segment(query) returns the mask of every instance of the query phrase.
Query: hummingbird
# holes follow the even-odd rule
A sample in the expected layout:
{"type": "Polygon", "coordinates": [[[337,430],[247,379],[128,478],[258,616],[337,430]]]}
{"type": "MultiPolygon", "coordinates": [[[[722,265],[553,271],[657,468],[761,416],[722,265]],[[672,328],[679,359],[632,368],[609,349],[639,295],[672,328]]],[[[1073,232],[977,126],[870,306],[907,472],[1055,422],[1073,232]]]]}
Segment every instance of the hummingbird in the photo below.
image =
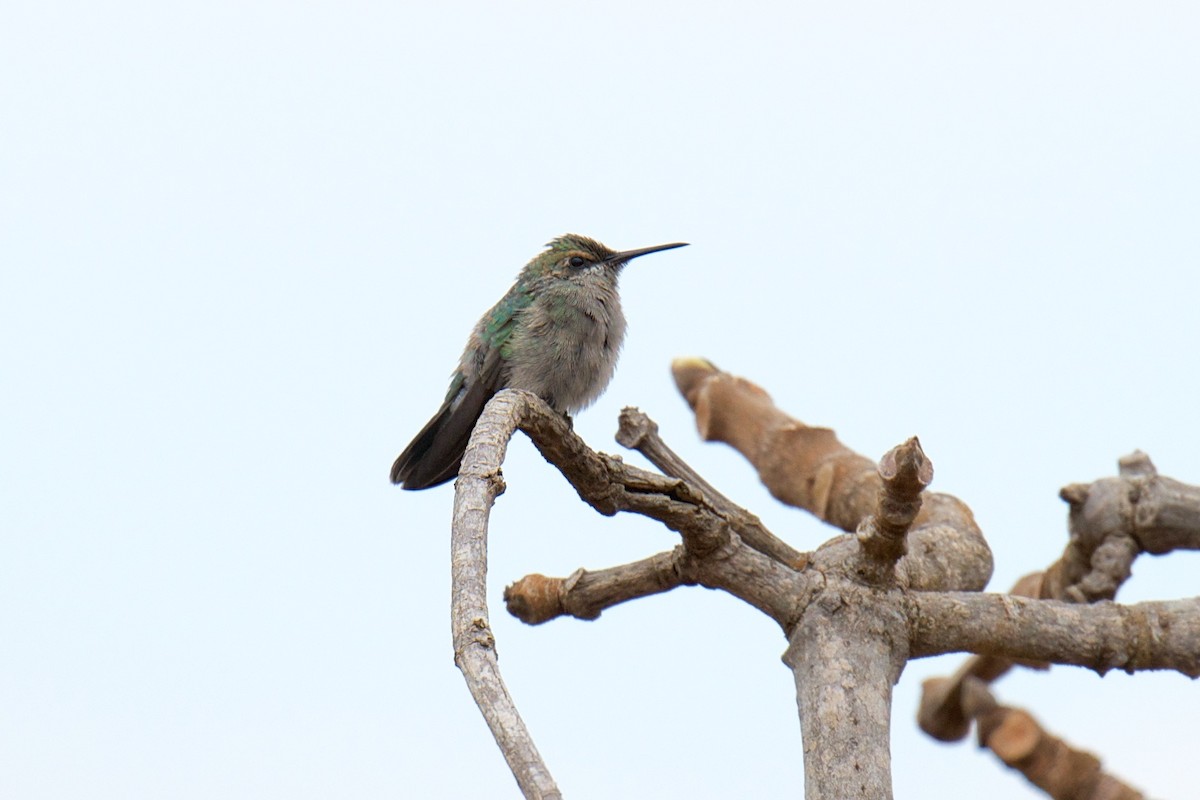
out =
{"type": "Polygon", "coordinates": [[[556,411],[567,416],[590,405],[605,390],[613,375],[627,325],[618,293],[618,277],[629,260],[651,253],[681,247],[687,243],[674,243],[617,252],[588,237],[570,233],[554,239],[520,271],[516,281],[502,299],[484,314],[471,332],[442,406],[393,463],[390,480],[408,490],[426,489],[456,478],[468,440],[486,402],[503,388],[516,388],[534,393],[556,411]]]}

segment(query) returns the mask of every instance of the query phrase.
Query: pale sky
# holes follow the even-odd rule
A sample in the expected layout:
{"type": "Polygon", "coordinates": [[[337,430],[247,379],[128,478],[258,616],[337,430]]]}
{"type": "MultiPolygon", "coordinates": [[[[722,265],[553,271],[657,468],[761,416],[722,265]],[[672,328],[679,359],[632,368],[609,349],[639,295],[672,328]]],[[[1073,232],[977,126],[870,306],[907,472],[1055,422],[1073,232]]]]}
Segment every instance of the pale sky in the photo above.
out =
{"type": "MultiPolygon", "coordinates": [[[[471,325],[548,239],[571,230],[623,249],[682,240],[692,247],[632,262],[622,282],[630,333],[614,384],[574,425],[593,447],[613,452],[617,410],[639,405],[687,460],[796,547],[812,549],[833,531],[772,500],[733,450],[700,442],[667,371],[673,356],[697,354],[762,384],[785,409],[874,458],[915,433],[936,467],[933,489],[955,493],[972,506],[996,555],[992,591],[1053,562],[1067,540],[1060,486],[1115,474],[1117,458],[1140,447],[1167,476],[1200,483],[1196,428],[1200,220],[1200,8],[1191,3],[439,3],[14,3],[0,10],[0,341],[5,386],[0,441],[0,794],[6,798],[518,798],[517,788],[451,660],[448,543],[452,488],[405,493],[387,483],[390,462],[437,407],[471,325]]],[[[528,628],[503,612],[502,586],[532,571],[555,575],[627,562],[674,546],[671,532],[638,517],[601,518],[519,437],[492,522],[489,596],[504,676],[558,784],[570,798],[800,797],[802,748],[783,636],[772,622],[730,596],[692,587],[617,607],[592,624],[568,619],[528,628]]],[[[1068,667],[1007,677],[995,690],[1156,798],[1193,795],[1197,685],[1176,674],[1104,677],[1068,667]]],[[[919,733],[913,720],[921,678],[954,670],[957,656],[910,664],[895,692],[893,755],[897,798],[1043,798],[970,741],[943,747],[919,733]]],[[[1195,554],[1139,559],[1121,600],[1195,596],[1195,554]]]]}

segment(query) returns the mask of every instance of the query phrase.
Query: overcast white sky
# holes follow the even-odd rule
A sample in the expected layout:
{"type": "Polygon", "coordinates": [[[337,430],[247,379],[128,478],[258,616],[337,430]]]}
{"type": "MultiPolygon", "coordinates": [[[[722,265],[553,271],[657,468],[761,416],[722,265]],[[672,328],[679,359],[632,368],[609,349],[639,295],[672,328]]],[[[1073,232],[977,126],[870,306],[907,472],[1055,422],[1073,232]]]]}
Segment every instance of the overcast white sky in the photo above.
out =
{"type": "MultiPolygon", "coordinates": [[[[4,384],[0,437],[0,794],[7,798],[138,798],[517,797],[517,790],[452,662],[448,614],[450,488],[407,494],[386,481],[391,461],[438,405],[469,328],[548,238],[574,230],[622,249],[684,239],[691,248],[634,262],[622,281],[631,330],[616,381],[575,426],[595,447],[611,450],[619,407],[640,405],[688,460],[797,547],[816,547],[831,531],[772,500],[732,450],[701,443],[667,372],[671,357],[696,353],[763,384],[783,407],[874,457],[916,433],[936,466],[935,486],[970,503],[996,552],[995,590],[1055,560],[1067,539],[1060,486],[1112,474],[1119,456],[1141,447],[1166,475],[1197,483],[1197,267],[1200,262],[1200,11],[1194,3],[472,3],[9,3],[0,12],[0,334],[4,384]]],[[[802,749],[783,637],[770,621],[728,596],[690,588],[611,610],[598,621],[524,627],[503,613],[501,587],[522,575],[605,567],[672,547],[673,535],[640,518],[601,519],[520,439],[493,519],[490,597],[503,672],[551,769],[569,798],[799,797],[802,749]]],[[[1192,796],[1199,690],[1180,675],[1106,676],[1060,668],[1008,677],[996,690],[1156,797],[1192,796]]],[[[954,669],[960,657],[911,664],[896,690],[893,749],[897,798],[1041,798],[973,745],[934,745],[913,724],[920,678],[954,669]]],[[[1196,555],[1139,560],[1123,600],[1196,595],[1196,555]]]]}

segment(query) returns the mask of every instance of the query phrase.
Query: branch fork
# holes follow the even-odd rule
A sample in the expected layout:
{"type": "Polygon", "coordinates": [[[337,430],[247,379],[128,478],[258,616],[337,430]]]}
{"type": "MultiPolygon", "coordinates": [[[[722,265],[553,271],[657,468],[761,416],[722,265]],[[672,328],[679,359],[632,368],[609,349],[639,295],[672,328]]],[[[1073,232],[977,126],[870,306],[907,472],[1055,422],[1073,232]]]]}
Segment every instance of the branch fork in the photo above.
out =
{"type": "Polygon", "coordinates": [[[1130,542],[1137,552],[1196,545],[1200,490],[1158,477],[1148,459],[1134,455],[1122,468],[1121,485],[1067,486],[1062,495],[1071,505],[1071,543],[1060,565],[1022,580],[1012,595],[980,594],[991,573],[991,553],[967,505],[951,495],[928,492],[934,468],[914,436],[873,463],[849,449],[828,429],[807,426],[777,409],[765,391],[700,359],[681,359],[672,368],[704,439],[728,443],[748,458],[773,495],[845,531],[809,553],[797,550],[712,487],[663,442],[653,421],[634,408],[622,411],[617,441],[643,454],[662,474],[650,472],[590,449],[563,420],[534,395],[506,389],[489,402],[471,438],[456,487],[453,540],[453,619],[456,659],[523,792],[538,799],[560,796],[500,678],[485,603],[487,529],[491,506],[504,487],[500,469],[509,437],[522,429],[586,502],[607,516],[626,511],[654,518],[681,535],[677,547],[629,564],[597,570],[580,569],[563,579],[531,573],[506,588],[504,598],[509,612],[531,625],[566,616],[592,621],[613,605],[690,584],[722,589],[775,619],[789,641],[784,660],[794,673],[804,743],[806,798],[890,798],[889,731],[892,687],[909,659],[959,650],[977,653],[957,676],[928,683],[919,721],[932,735],[948,740],[964,736],[971,720],[995,720],[998,706],[985,687],[1015,664],[1070,663],[1098,670],[1174,669],[1195,677],[1200,671],[1200,601],[1089,606],[1048,601],[1047,596],[1073,600],[1111,595],[1128,572],[1130,542]]]}

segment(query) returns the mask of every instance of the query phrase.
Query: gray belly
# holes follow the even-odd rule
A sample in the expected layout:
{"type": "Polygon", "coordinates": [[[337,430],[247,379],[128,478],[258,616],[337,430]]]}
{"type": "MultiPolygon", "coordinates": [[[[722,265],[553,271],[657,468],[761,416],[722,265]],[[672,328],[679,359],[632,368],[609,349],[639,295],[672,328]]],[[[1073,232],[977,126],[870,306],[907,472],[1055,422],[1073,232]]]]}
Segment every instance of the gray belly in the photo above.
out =
{"type": "Polygon", "coordinates": [[[527,390],[539,395],[558,412],[573,413],[591,404],[606,388],[612,377],[624,332],[623,325],[615,326],[608,320],[581,313],[567,325],[550,323],[548,319],[541,325],[532,325],[514,335],[507,386],[527,390]]]}

